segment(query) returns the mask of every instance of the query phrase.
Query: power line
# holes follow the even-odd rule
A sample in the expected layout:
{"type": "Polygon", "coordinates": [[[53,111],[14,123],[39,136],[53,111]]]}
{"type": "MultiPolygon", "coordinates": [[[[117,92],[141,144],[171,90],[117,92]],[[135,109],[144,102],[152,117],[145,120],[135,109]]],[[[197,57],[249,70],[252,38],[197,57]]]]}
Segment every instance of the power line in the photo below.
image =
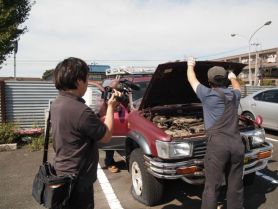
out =
{"type": "MultiPolygon", "coordinates": [[[[89,62],[153,62],[157,61],[158,62],[162,61],[166,61],[166,59],[83,59],[84,61],[89,62]]],[[[26,60],[18,59],[18,62],[25,63],[57,63],[63,60],[26,60]]],[[[6,63],[11,63],[14,61],[6,61],[6,63]]]]}
{"type": "MultiPolygon", "coordinates": [[[[169,61],[169,59],[82,59],[88,63],[103,62],[162,62],[169,61]]],[[[18,58],[17,63],[26,64],[32,64],[51,63],[57,63],[63,60],[47,59],[19,59],[18,58]]],[[[219,52],[212,54],[203,55],[195,57],[198,59],[201,59],[216,56],[223,55],[225,54],[235,52],[246,48],[249,46],[244,46],[242,47],[226,51],[219,52]]],[[[8,60],[4,63],[11,64],[14,62],[12,60],[8,60]]]]}
{"type": "Polygon", "coordinates": [[[244,46],[236,49],[234,49],[227,51],[225,51],[213,54],[200,56],[195,58],[199,59],[209,57],[222,55],[225,54],[237,51],[239,51],[239,50],[247,48],[249,46],[244,46]]]}

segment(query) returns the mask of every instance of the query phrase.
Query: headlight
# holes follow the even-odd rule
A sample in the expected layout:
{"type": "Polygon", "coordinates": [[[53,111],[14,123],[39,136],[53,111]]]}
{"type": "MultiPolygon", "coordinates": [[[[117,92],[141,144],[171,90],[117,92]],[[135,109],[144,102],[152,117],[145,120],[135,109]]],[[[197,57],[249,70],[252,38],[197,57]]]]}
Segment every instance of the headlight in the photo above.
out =
{"type": "Polygon", "coordinates": [[[263,129],[257,129],[253,131],[249,131],[242,134],[249,138],[251,138],[252,146],[257,146],[265,142],[265,130],[263,129]]]}
{"type": "Polygon", "coordinates": [[[254,135],[252,137],[252,145],[255,146],[261,144],[265,142],[265,133],[264,129],[260,129],[260,130],[255,131],[254,135]]]}
{"type": "Polygon", "coordinates": [[[156,142],[156,146],[158,154],[159,157],[163,159],[177,159],[186,157],[190,157],[192,154],[192,144],[187,142],[178,142],[174,141],[170,142],[165,142],[157,140],[156,142]]]}

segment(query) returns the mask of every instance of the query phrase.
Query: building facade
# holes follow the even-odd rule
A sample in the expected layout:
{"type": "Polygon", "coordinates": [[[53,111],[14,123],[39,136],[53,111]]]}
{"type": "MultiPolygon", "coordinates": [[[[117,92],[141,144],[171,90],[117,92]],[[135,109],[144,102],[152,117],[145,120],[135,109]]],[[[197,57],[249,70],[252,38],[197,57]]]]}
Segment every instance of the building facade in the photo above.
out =
{"type": "MultiPolygon", "coordinates": [[[[103,79],[107,78],[106,77],[106,69],[108,69],[111,67],[108,65],[104,65],[90,64],[92,65],[88,65],[89,69],[89,80],[95,81],[99,83],[101,83],[103,79]]],[[[49,81],[53,81],[53,74],[54,70],[50,70],[52,71],[46,76],[45,76],[43,80],[49,81]]]]}
{"type": "MultiPolygon", "coordinates": [[[[278,86],[278,57],[277,59],[278,52],[278,48],[273,48],[269,49],[252,52],[250,54],[250,60],[252,85],[273,85],[278,86]]],[[[249,79],[248,80],[249,72],[249,53],[244,53],[246,54],[241,54],[222,58],[216,59],[214,60],[216,61],[220,61],[237,62],[247,64],[247,65],[243,70],[243,71],[239,76],[240,79],[246,83],[248,83],[249,79]]]]}
{"type": "Polygon", "coordinates": [[[106,77],[106,70],[110,68],[110,66],[109,65],[105,65],[91,64],[92,65],[88,65],[90,70],[89,71],[89,80],[91,80],[101,83],[106,77]]]}

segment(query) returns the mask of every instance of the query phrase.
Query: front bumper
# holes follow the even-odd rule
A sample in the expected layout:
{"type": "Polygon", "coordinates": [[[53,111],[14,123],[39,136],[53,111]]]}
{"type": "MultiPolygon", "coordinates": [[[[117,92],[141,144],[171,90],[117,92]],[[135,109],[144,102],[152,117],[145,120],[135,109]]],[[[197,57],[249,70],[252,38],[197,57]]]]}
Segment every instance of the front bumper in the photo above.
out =
{"type": "MultiPolygon", "coordinates": [[[[201,159],[192,159],[181,161],[169,162],[165,162],[160,159],[144,155],[145,164],[149,173],[158,178],[163,179],[177,179],[181,178],[186,182],[192,184],[203,184],[205,179],[204,162],[203,158],[201,159]],[[190,168],[194,168],[196,169],[191,169],[193,173],[179,174],[179,171],[184,170],[190,168]]],[[[273,146],[270,142],[265,142],[260,148],[253,149],[249,152],[245,154],[244,175],[258,171],[265,168],[269,160],[272,156],[273,146]],[[265,153],[270,151],[270,156],[265,157],[260,153],[265,153]]]]}

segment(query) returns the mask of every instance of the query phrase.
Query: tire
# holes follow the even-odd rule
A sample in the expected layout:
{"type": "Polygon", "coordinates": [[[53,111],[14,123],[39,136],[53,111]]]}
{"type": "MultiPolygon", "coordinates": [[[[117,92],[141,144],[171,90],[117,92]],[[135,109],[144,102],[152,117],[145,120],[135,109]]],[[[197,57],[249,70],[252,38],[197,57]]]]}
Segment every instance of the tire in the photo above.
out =
{"type": "Polygon", "coordinates": [[[156,178],[147,172],[145,165],[144,166],[143,154],[141,150],[137,148],[133,151],[132,152],[130,158],[129,166],[132,179],[132,184],[131,191],[134,198],[139,201],[148,206],[152,206],[159,203],[162,199],[163,195],[163,188],[164,188],[162,180],[156,178]]]}
{"type": "Polygon", "coordinates": [[[254,120],[255,120],[255,117],[252,113],[248,112],[244,112],[242,115],[249,119],[254,120]]]}
{"type": "Polygon", "coordinates": [[[244,176],[243,180],[244,186],[249,186],[253,184],[255,180],[256,176],[256,173],[254,172],[255,173],[251,173],[244,176]]]}

